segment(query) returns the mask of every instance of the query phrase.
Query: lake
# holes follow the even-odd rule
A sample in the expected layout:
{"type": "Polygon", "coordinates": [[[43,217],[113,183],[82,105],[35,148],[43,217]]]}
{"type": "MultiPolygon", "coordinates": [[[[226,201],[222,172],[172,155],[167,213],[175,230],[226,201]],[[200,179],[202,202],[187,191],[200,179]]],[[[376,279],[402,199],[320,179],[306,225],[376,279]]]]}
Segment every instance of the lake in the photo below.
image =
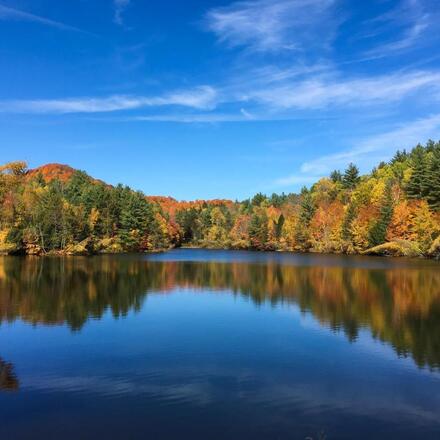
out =
{"type": "Polygon", "coordinates": [[[248,439],[440,439],[440,263],[432,261],[365,257],[181,249],[159,254],[60,258],[0,257],[0,439],[248,439]]]}

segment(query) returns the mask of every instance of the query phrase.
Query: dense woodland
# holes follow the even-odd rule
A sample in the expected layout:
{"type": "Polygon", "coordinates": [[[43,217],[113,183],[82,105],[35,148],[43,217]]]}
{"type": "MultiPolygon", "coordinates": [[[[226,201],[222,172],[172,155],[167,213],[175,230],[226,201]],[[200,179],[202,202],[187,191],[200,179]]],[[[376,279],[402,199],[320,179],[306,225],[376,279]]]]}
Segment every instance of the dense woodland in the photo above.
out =
{"type": "Polygon", "coordinates": [[[218,248],[269,250],[285,250],[301,252],[359,253],[440,257],[440,142],[429,141],[425,146],[418,145],[409,152],[399,150],[388,163],[381,163],[369,174],[361,176],[355,164],[349,164],[345,171],[333,171],[329,177],[321,179],[309,188],[303,188],[300,194],[274,194],[270,196],[259,194],[245,201],[218,200],[181,202],[165,197],[149,197],[124,185],[112,186],[92,178],[85,173],[66,166],[53,164],[29,171],[25,162],[9,163],[0,168],[0,252],[7,253],[45,254],[49,253],[80,254],[107,252],[144,252],[185,245],[218,248]]]}

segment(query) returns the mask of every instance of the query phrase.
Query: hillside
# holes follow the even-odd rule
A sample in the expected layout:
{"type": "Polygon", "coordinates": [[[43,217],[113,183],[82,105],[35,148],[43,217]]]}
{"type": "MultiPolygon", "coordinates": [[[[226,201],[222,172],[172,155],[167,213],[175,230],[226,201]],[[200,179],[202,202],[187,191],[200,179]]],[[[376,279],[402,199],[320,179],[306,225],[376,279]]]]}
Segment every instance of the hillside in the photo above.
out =
{"type": "MultiPolygon", "coordinates": [[[[207,203],[213,206],[218,206],[223,205],[232,207],[233,201],[225,199],[206,200],[180,201],[168,196],[162,196],[146,195],[145,198],[152,203],[160,205],[164,212],[175,214],[176,211],[193,207],[197,208],[207,203]]],[[[47,183],[49,183],[54,180],[59,180],[64,183],[68,182],[71,177],[80,170],[77,170],[68,165],[56,163],[49,163],[36,168],[27,170],[26,173],[27,178],[33,179],[39,176],[47,183]]],[[[89,176],[91,182],[104,184],[111,188],[113,186],[93,177],[89,176]]]]}
{"type": "Polygon", "coordinates": [[[148,196],[122,185],[109,185],[67,165],[49,164],[28,171],[24,162],[9,163],[0,168],[0,248],[3,253],[22,253],[35,254],[58,253],[69,254],[107,252],[143,252],[183,245],[223,248],[386,255],[397,255],[438,257],[440,253],[440,142],[429,141],[425,146],[418,145],[410,152],[398,151],[391,161],[379,164],[371,173],[361,176],[355,164],[349,164],[344,172],[336,171],[297,194],[257,194],[251,199],[240,202],[219,199],[213,200],[178,201],[170,197],[148,196]]]}

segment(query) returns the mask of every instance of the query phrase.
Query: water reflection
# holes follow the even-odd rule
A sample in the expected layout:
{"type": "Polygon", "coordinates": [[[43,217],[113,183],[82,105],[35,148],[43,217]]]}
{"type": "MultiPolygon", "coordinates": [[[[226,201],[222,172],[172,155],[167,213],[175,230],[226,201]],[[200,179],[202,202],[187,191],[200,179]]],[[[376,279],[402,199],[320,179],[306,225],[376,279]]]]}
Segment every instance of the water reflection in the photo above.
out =
{"type": "Polygon", "coordinates": [[[13,364],[6,362],[0,358],[0,391],[14,391],[18,390],[19,386],[19,382],[15,374],[13,364]]]}
{"type": "Polygon", "coordinates": [[[405,267],[388,265],[369,268],[350,264],[292,265],[279,260],[257,261],[173,261],[144,259],[139,257],[107,257],[54,259],[0,257],[0,322],[12,321],[18,318],[34,324],[66,324],[73,330],[79,330],[91,318],[99,319],[109,309],[115,317],[125,316],[129,311],[140,310],[147,294],[158,292],[170,292],[178,288],[227,291],[248,297],[256,304],[268,301],[274,304],[285,302],[295,303],[305,312],[311,312],[321,324],[335,331],[343,331],[349,340],[355,341],[360,328],[367,328],[374,337],[391,345],[400,356],[412,356],[417,365],[438,369],[440,365],[440,272],[437,265],[409,265],[405,267]]]}

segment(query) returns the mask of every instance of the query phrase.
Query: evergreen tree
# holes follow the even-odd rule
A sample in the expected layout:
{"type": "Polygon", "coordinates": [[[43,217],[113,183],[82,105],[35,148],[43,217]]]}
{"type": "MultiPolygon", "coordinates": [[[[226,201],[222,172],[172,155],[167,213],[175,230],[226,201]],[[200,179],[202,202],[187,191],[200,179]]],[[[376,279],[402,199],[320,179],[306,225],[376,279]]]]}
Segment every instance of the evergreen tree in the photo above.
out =
{"type": "Polygon", "coordinates": [[[427,184],[426,186],[427,190],[427,200],[431,207],[437,210],[440,209],[440,145],[437,145],[435,149],[433,150],[426,178],[427,184]]]}
{"type": "Polygon", "coordinates": [[[269,200],[269,204],[275,207],[279,208],[286,202],[287,198],[286,194],[284,192],[280,195],[275,193],[274,192],[271,196],[269,200]]]}
{"type": "Polygon", "coordinates": [[[316,209],[315,205],[313,201],[311,192],[305,187],[303,187],[301,193],[301,202],[300,209],[299,218],[295,233],[295,240],[298,246],[302,249],[308,249],[309,245],[309,237],[310,239],[309,226],[311,221],[314,215],[316,209]]]}
{"type": "Polygon", "coordinates": [[[425,148],[427,153],[431,153],[435,150],[436,146],[436,143],[431,139],[429,139],[426,144],[426,146],[425,148]]]}
{"type": "Polygon", "coordinates": [[[412,173],[409,181],[406,187],[406,191],[409,198],[416,199],[422,198],[426,196],[427,189],[429,186],[427,177],[427,169],[426,156],[425,149],[419,144],[411,153],[411,163],[412,173]]]}
{"type": "Polygon", "coordinates": [[[83,200],[83,195],[88,185],[90,187],[92,183],[90,177],[85,173],[81,171],[75,171],[67,183],[65,189],[65,196],[68,201],[74,204],[79,205],[83,200]]]}
{"type": "Polygon", "coordinates": [[[282,232],[285,221],[285,218],[283,214],[281,214],[276,224],[275,235],[276,235],[276,239],[279,240],[282,235],[282,232]]]}
{"type": "Polygon", "coordinates": [[[261,193],[258,193],[253,197],[251,202],[253,206],[261,206],[262,203],[267,200],[267,197],[265,195],[261,193]]]}
{"type": "MultiPolygon", "coordinates": [[[[199,220],[198,222],[199,214],[195,208],[190,208],[188,209],[181,210],[176,213],[176,220],[182,229],[183,235],[183,241],[188,243],[192,241],[200,238],[199,231],[199,220]]],[[[210,227],[210,215],[209,211],[205,210],[202,213],[201,221],[206,227],[210,227]]]]}
{"type": "Polygon", "coordinates": [[[393,164],[401,162],[403,162],[407,159],[408,155],[405,149],[401,151],[399,149],[395,154],[390,162],[393,164]]]}
{"type": "Polygon", "coordinates": [[[346,170],[345,169],[344,175],[342,180],[344,188],[349,189],[353,189],[359,181],[360,180],[359,175],[359,169],[352,163],[351,162],[346,170]]]}
{"type": "Polygon", "coordinates": [[[153,232],[152,227],[154,224],[154,216],[150,205],[145,199],[143,193],[134,193],[129,188],[125,188],[123,195],[123,205],[121,210],[119,235],[121,242],[125,249],[130,250],[145,250],[151,245],[150,240],[153,232]]]}
{"type": "Polygon", "coordinates": [[[194,210],[196,217],[194,217],[193,230],[193,240],[197,242],[199,240],[205,238],[205,234],[211,227],[213,223],[212,221],[213,219],[212,213],[213,209],[209,205],[200,211],[194,210]]]}
{"type": "Polygon", "coordinates": [[[341,183],[343,178],[343,177],[340,171],[338,170],[334,170],[330,175],[331,180],[335,183],[341,183]]]}
{"type": "Polygon", "coordinates": [[[249,225],[249,236],[251,243],[252,247],[256,249],[264,249],[266,243],[268,238],[268,218],[266,212],[263,210],[259,211],[256,211],[252,214],[249,225]]]}
{"type": "Polygon", "coordinates": [[[315,205],[312,198],[312,193],[304,186],[301,191],[302,200],[301,203],[300,219],[301,223],[308,227],[312,219],[316,209],[315,205]]]}
{"type": "Polygon", "coordinates": [[[252,207],[250,199],[246,199],[240,203],[240,211],[243,213],[250,213],[252,209],[252,207]]]}
{"type": "Polygon", "coordinates": [[[66,222],[63,195],[63,190],[61,182],[57,180],[53,180],[48,184],[46,189],[35,208],[35,224],[38,234],[41,247],[46,250],[51,250],[64,249],[69,239],[68,229],[69,225],[66,222]]]}

